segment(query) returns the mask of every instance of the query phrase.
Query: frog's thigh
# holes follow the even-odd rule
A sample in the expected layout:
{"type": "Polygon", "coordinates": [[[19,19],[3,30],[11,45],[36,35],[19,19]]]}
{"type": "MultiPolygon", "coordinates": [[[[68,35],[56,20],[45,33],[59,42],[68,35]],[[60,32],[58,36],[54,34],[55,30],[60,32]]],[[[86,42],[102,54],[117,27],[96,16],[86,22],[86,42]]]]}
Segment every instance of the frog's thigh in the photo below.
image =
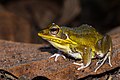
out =
{"type": "Polygon", "coordinates": [[[83,63],[78,64],[80,63],[73,63],[80,66],[82,66],[76,70],[80,70],[89,66],[91,62],[92,56],[91,48],[87,47],[85,47],[83,53],[82,60],[83,58],[83,63]]]}

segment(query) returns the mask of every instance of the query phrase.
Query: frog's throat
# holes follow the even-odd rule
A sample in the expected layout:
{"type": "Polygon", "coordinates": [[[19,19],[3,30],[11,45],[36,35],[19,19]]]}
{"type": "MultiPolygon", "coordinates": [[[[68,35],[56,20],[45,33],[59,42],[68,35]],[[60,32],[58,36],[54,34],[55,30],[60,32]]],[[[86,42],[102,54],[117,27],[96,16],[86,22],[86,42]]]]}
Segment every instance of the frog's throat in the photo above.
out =
{"type": "Polygon", "coordinates": [[[39,36],[49,41],[55,42],[60,44],[64,43],[62,44],[72,44],[76,45],[77,43],[73,41],[68,38],[64,40],[53,36],[50,36],[44,35],[40,33],[38,33],[38,37],[39,36]]]}

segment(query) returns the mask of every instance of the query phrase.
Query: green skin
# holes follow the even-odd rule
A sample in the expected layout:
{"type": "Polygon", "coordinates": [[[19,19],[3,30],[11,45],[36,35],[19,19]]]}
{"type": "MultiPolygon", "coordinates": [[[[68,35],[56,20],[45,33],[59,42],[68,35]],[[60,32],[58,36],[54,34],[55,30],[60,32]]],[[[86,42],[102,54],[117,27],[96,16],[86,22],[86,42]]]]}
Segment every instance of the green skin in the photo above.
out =
{"type": "Polygon", "coordinates": [[[76,63],[74,64],[82,66],[78,69],[78,70],[88,67],[90,64],[92,59],[94,58],[98,58],[98,60],[97,64],[100,63],[101,63],[95,70],[96,73],[97,69],[99,69],[99,67],[101,67],[108,57],[109,61],[109,65],[112,67],[110,59],[111,59],[112,45],[112,41],[110,37],[110,36],[107,35],[103,36],[96,31],[95,28],[92,27],[88,25],[83,25],[79,27],[73,28],[64,27],[63,25],[63,27],[59,27],[59,26],[53,23],[49,28],[42,31],[38,33],[38,35],[50,42],[53,46],[67,54],[75,58],[76,59],[81,59],[83,62],[80,64],[76,63]]]}

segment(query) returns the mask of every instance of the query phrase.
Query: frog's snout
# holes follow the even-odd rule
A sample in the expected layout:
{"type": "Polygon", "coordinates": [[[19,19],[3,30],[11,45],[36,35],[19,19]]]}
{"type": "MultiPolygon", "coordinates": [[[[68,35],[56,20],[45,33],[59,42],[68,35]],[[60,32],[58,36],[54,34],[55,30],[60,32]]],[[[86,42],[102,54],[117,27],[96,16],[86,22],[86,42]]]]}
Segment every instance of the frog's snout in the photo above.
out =
{"type": "Polygon", "coordinates": [[[38,36],[42,36],[40,35],[43,34],[43,31],[39,31],[38,34],[38,36]]]}

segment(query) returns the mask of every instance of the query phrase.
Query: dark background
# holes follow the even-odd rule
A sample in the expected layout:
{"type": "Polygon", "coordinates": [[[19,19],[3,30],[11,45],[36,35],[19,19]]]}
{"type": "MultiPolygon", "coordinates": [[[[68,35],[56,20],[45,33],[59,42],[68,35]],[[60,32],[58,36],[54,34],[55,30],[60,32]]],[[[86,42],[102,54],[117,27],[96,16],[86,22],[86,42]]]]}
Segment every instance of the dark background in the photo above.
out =
{"type": "Polygon", "coordinates": [[[91,25],[97,29],[100,32],[104,34],[107,32],[120,25],[120,0],[0,0],[0,39],[7,40],[15,41],[19,42],[36,43],[42,43],[43,41],[37,35],[38,32],[42,29],[46,28],[49,23],[50,25],[53,21],[54,22],[59,25],[63,25],[71,27],[81,26],[79,25],[83,24],[87,24],[91,25]]]}

